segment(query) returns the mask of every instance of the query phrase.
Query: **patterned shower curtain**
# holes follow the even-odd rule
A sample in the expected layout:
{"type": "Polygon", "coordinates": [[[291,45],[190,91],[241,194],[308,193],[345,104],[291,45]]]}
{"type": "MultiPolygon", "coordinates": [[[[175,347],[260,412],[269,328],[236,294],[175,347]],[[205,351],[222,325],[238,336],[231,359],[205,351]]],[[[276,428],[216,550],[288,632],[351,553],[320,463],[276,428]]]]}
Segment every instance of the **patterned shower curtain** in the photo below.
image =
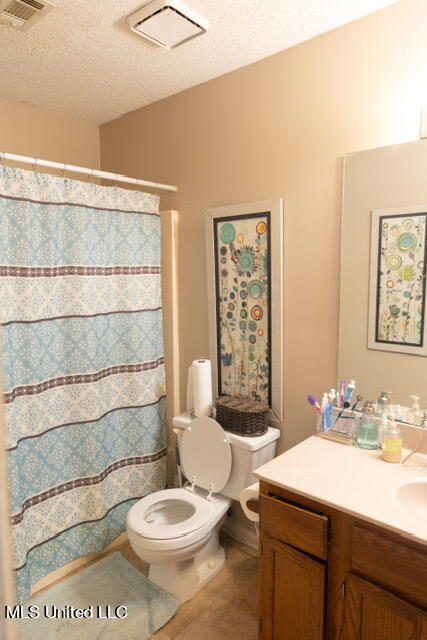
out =
{"type": "Polygon", "coordinates": [[[17,597],[19,603],[27,599],[32,585],[43,576],[77,557],[103,549],[125,529],[127,513],[134,501],[165,486],[166,437],[164,425],[164,369],[160,278],[160,222],[157,196],[0,166],[0,311],[11,512],[17,597]]]}

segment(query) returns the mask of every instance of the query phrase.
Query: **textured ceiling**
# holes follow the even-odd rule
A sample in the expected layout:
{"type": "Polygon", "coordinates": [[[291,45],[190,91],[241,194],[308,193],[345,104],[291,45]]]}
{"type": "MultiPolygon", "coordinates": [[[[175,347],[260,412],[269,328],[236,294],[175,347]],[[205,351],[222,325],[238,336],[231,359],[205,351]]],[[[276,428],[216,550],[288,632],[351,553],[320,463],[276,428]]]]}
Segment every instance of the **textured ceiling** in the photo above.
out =
{"type": "Polygon", "coordinates": [[[142,3],[137,0],[57,0],[58,7],[26,33],[0,25],[0,98],[27,102],[33,105],[82,117],[100,123],[263,58],[391,4],[397,0],[186,0],[187,4],[207,18],[211,24],[208,33],[174,50],[159,48],[128,30],[124,24],[123,17],[142,3]]]}

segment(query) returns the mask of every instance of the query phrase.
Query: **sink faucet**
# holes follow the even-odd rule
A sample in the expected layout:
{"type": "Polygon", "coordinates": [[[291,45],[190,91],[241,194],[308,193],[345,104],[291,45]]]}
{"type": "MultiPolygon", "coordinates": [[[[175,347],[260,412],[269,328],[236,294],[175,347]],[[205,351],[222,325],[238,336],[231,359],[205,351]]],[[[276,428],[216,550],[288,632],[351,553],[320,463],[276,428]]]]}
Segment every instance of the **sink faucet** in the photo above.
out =
{"type": "Polygon", "coordinates": [[[423,414],[421,422],[419,426],[419,435],[417,443],[415,448],[402,460],[402,464],[404,464],[412,455],[418,451],[421,445],[424,433],[424,430],[427,430],[427,413],[426,409],[423,413],[423,414]]]}

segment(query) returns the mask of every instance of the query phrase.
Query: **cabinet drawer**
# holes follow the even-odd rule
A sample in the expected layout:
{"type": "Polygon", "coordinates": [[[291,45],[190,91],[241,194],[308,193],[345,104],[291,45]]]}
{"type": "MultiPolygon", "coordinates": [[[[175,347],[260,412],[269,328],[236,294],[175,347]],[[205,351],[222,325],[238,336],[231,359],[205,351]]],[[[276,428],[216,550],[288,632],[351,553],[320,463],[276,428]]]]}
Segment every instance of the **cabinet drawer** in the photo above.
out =
{"type": "Polygon", "coordinates": [[[387,588],[408,598],[412,601],[422,606],[427,607],[427,592],[425,588],[427,576],[427,547],[425,552],[403,543],[396,542],[377,532],[370,530],[358,525],[352,525],[351,569],[371,579],[378,584],[387,588]]]}
{"type": "Polygon", "coordinates": [[[324,516],[285,501],[277,497],[260,495],[260,524],[262,531],[275,538],[323,559],[327,559],[328,527],[328,518],[324,516]]]}

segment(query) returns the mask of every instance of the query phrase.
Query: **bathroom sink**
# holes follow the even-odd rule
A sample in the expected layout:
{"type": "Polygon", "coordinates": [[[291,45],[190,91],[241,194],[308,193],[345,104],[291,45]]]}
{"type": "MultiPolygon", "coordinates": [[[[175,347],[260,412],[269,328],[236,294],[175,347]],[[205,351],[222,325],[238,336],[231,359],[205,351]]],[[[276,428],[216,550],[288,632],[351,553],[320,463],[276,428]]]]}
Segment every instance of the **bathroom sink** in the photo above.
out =
{"type": "Polygon", "coordinates": [[[414,515],[423,520],[427,521],[427,479],[415,480],[405,484],[400,487],[397,492],[398,498],[403,506],[414,515]]]}

